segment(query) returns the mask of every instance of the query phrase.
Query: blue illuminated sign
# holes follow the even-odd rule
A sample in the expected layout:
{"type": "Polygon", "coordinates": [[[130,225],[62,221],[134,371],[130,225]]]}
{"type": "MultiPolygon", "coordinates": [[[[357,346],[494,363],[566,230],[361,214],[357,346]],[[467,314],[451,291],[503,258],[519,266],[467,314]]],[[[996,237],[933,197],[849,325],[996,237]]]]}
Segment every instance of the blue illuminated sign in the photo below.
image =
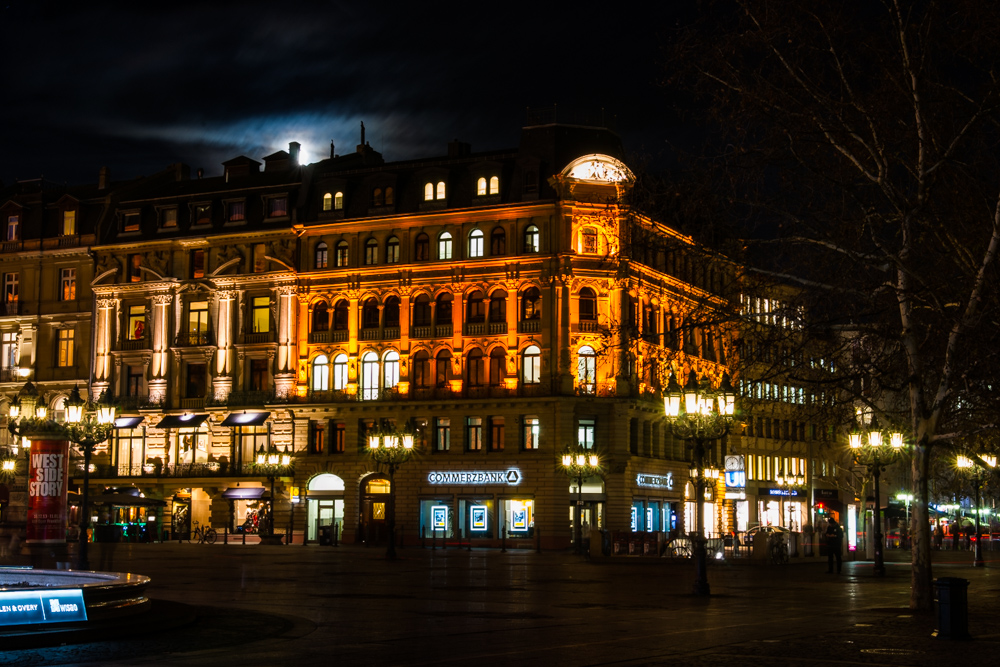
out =
{"type": "Polygon", "coordinates": [[[775,496],[797,497],[805,494],[798,489],[782,488],[770,488],[762,490],[768,495],[775,496]]]}
{"type": "Polygon", "coordinates": [[[448,510],[448,506],[431,506],[432,530],[437,531],[448,531],[448,526],[447,516],[448,510]]]}
{"type": "Polygon", "coordinates": [[[81,589],[56,589],[50,590],[11,591],[0,592],[0,625],[18,625],[86,621],[87,617],[81,589]]]}
{"type": "Polygon", "coordinates": [[[471,521],[471,529],[477,531],[483,531],[487,530],[487,507],[483,506],[472,506],[470,510],[471,514],[470,523],[471,521]]]}
{"type": "Polygon", "coordinates": [[[451,485],[502,485],[515,486],[519,484],[522,478],[519,469],[511,468],[505,471],[431,471],[427,476],[428,483],[436,485],[446,484],[451,485]]]}
{"type": "Polygon", "coordinates": [[[638,514],[637,509],[634,505],[631,509],[631,532],[638,532],[638,514]]]}
{"type": "Polygon", "coordinates": [[[729,488],[744,488],[746,485],[746,473],[743,471],[727,471],[725,474],[725,485],[729,488]]]}

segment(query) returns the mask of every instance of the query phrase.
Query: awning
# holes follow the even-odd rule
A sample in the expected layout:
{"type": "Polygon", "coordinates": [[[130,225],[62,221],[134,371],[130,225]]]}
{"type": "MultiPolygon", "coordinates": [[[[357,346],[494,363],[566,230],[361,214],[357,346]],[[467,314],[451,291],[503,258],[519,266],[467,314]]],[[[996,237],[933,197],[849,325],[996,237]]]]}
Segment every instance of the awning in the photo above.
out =
{"type": "Polygon", "coordinates": [[[264,494],[266,490],[262,487],[233,487],[223,490],[222,497],[228,499],[260,499],[264,494]]]}
{"type": "Polygon", "coordinates": [[[194,428],[200,426],[208,417],[207,413],[198,415],[192,414],[186,414],[182,415],[166,415],[154,428],[163,429],[194,428]]]}
{"type": "Polygon", "coordinates": [[[242,426],[255,426],[264,424],[271,413],[269,412],[255,412],[251,413],[243,412],[238,413],[232,413],[226,417],[221,426],[239,427],[242,426]]]}
{"type": "Polygon", "coordinates": [[[108,504],[126,507],[136,506],[145,507],[161,507],[166,505],[166,502],[162,500],[141,497],[128,494],[102,494],[89,499],[90,504],[108,504]]]}
{"type": "Polygon", "coordinates": [[[143,422],[144,417],[120,417],[115,419],[114,428],[117,429],[127,428],[129,429],[134,428],[143,422]]]}

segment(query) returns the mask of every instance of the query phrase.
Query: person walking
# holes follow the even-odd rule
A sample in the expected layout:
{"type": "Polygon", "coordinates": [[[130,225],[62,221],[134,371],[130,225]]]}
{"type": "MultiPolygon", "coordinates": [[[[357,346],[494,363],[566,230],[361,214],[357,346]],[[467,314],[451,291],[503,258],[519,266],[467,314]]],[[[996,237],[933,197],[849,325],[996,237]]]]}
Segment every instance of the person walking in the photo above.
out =
{"type": "Polygon", "coordinates": [[[842,568],[842,548],[843,530],[833,517],[829,517],[825,536],[828,555],[828,573],[833,573],[834,558],[836,560],[836,572],[839,574],[842,568]]]}

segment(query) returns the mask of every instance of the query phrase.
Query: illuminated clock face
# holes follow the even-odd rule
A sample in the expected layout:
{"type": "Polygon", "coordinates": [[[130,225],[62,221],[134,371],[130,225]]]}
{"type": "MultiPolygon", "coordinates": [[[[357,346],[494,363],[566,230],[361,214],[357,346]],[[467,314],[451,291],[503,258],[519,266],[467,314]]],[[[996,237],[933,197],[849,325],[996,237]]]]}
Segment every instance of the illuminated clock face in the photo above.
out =
{"type": "Polygon", "coordinates": [[[742,467],[740,464],[740,457],[736,456],[725,456],[725,471],[738,471],[742,469],[742,467]]]}

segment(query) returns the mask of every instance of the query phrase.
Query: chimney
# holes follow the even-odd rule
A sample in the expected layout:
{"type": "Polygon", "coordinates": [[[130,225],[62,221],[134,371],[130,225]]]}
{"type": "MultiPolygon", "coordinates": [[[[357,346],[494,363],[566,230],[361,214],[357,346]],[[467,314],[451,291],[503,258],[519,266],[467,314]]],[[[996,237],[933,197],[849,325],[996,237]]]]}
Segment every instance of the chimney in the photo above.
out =
{"type": "Polygon", "coordinates": [[[99,172],[98,190],[102,191],[107,189],[109,187],[110,179],[110,169],[106,166],[102,166],[99,172]]]}
{"type": "Polygon", "coordinates": [[[174,172],[175,181],[183,181],[190,180],[190,166],[179,162],[169,166],[174,172]]]}
{"type": "Polygon", "coordinates": [[[457,139],[448,143],[448,157],[464,157],[471,154],[471,144],[464,142],[462,142],[457,139]]]}
{"type": "Polygon", "coordinates": [[[197,177],[199,180],[203,178],[204,174],[204,169],[200,167],[197,170],[197,177]]]}
{"type": "Polygon", "coordinates": [[[334,158],[336,157],[335,150],[335,146],[333,141],[331,139],[330,146],[330,158],[334,158]]]}
{"type": "Polygon", "coordinates": [[[295,167],[299,166],[299,160],[300,150],[301,146],[299,142],[294,141],[289,143],[289,150],[288,150],[291,166],[295,167]]]}

